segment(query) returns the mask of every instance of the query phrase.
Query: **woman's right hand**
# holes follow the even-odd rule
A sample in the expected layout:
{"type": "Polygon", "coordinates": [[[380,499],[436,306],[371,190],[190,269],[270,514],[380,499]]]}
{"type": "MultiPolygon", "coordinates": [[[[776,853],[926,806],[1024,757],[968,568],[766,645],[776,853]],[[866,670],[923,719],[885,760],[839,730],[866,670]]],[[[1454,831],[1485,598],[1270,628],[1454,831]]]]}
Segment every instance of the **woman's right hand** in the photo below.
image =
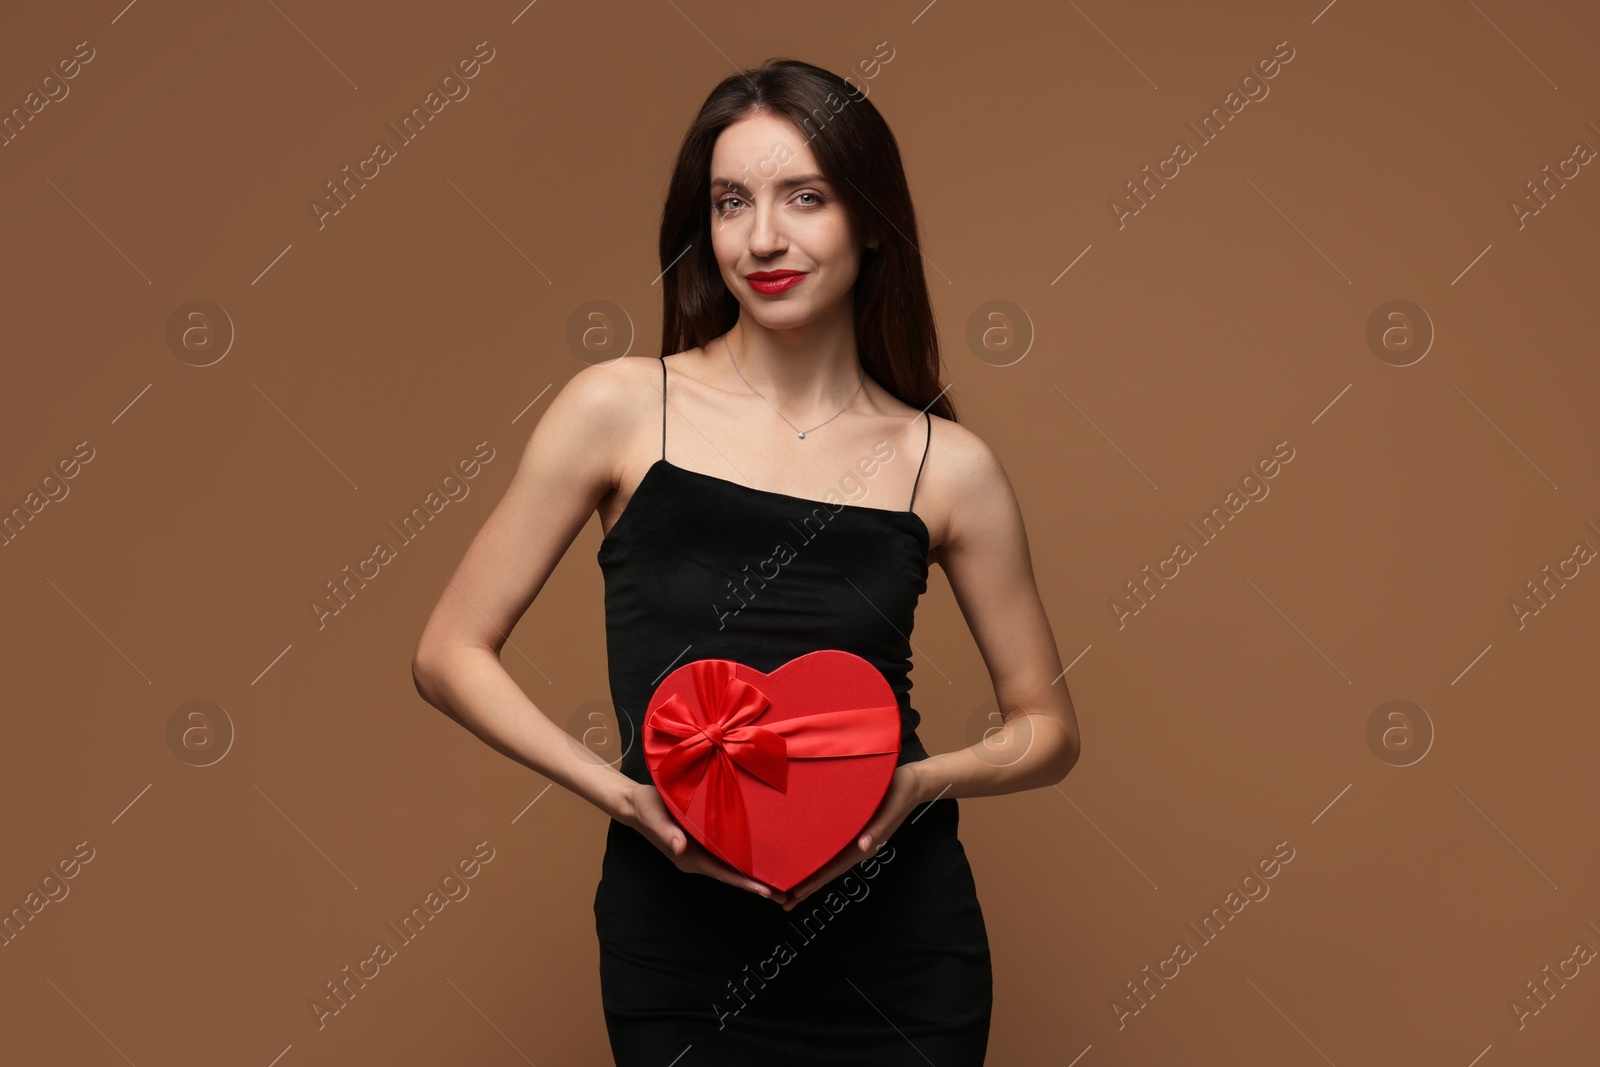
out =
{"type": "Polygon", "coordinates": [[[787,903],[787,894],[748,876],[713,855],[702,845],[687,834],[669,812],[654,785],[635,783],[628,795],[628,807],[624,816],[619,816],[617,820],[641,833],[669,858],[681,872],[702,874],[782,903],[787,903]]]}

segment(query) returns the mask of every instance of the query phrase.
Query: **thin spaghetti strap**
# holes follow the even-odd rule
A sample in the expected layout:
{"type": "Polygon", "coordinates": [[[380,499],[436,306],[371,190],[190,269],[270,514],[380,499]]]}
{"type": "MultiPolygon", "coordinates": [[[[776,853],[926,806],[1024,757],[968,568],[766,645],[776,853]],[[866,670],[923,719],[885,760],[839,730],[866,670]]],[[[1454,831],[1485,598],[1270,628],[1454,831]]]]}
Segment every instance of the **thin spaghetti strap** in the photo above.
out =
{"type": "Polygon", "coordinates": [[[925,411],[925,418],[927,422],[927,431],[923,456],[914,483],[911,498],[911,503],[908,503],[908,511],[912,510],[917,486],[920,482],[920,477],[926,461],[928,449],[931,442],[931,416],[925,411]]]}
{"type": "Polygon", "coordinates": [[[665,355],[661,359],[663,382],[663,405],[662,428],[662,459],[665,460],[666,428],[666,401],[667,373],[665,361],[665,355]]]}

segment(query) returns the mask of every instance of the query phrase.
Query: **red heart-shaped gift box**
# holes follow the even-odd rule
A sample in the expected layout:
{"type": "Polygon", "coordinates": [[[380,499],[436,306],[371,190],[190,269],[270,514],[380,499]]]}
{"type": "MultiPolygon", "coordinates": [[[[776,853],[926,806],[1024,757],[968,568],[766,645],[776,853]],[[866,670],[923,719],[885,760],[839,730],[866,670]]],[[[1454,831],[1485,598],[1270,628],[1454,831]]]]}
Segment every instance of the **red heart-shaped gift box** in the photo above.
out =
{"type": "Polygon", "coordinates": [[[785,892],[819,870],[861,833],[887,792],[900,752],[901,710],[883,673],[854,653],[829,649],[807,653],[766,674],[730,659],[702,659],[682,665],[664,679],[651,698],[644,717],[642,739],[647,765],[664,803],[682,827],[716,857],[755,879],[785,892]]]}

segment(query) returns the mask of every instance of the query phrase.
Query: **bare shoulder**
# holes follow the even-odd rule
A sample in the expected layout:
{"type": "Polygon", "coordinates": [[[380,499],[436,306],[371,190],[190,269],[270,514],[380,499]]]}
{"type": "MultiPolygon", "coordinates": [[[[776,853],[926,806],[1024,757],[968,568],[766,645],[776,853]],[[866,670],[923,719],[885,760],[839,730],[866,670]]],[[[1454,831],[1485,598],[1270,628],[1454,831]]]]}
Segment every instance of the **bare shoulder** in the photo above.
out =
{"type": "Polygon", "coordinates": [[[582,367],[558,388],[548,387],[523,415],[535,419],[511,482],[472,542],[429,621],[414,657],[415,662],[434,661],[451,648],[472,647],[498,650],[603,499],[613,494],[618,470],[630,462],[646,437],[641,414],[660,401],[658,360],[626,357],[605,364],[582,367]]]}
{"type": "Polygon", "coordinates": [[[659,421],[661,364],[655,357],[627,357],[584,367],[563,384],[536,425],[528,441],[527,453],[542,452],[548,459],[593,469],[598,458],[613,475],[625,465],[634,444],[632,438],[646,421],[659,421]]]}
{"type": "Polygon", "coordinates": [[[964,481],[975,476],[992,475],[1000,472],[1000,462],[995,452],[976,432],[961,424],[930,413],[933,425],[931,433],[939,448],[948,474],[962,480],[963,487],[972,488],[964,481]]]}
{"type": "Polygon", "coordinates": [[[625,356],[605,363],[586,366],[571,377],[561,388],[551,407],[564,406],[590,418],[618,422],[634,421],[653,405],[659,406],[661,398],[661,361],[654,357],[625,356]]]}
{"type": "Polygon", "coordinates": [[[963,425],[934,415],[927,463],[923,482],[950,499],[952,504],[960,503],[982,507],[1010,495],[1009,481],[999,457],[992,447],[976,433],[963,425]]]}
{"type": "Polygon", "coordinates": [[[930,413],[931,436],[918,491],[919,504],[926,500],[928,521],[936,547],[930,558],[939,563],[983,525],[997,523],[1005,524],[1017,518],[1018,505],[1010,482],[998,454],[979,434],[960,424],[930,413]]]}
{"type": "MultiPolygon", "coordinates": [[[[549,507],[570,507],[589,515],[609,499],[640,464],[647,449],[645,426],[661,424],[661,361],[652,357],[627,356],[582,368],[546,399],[543,410],[529,435],[507,495],[530,514],[549,507]]],[[[537,404],[527,414],[539,411],[537,404]]]]}

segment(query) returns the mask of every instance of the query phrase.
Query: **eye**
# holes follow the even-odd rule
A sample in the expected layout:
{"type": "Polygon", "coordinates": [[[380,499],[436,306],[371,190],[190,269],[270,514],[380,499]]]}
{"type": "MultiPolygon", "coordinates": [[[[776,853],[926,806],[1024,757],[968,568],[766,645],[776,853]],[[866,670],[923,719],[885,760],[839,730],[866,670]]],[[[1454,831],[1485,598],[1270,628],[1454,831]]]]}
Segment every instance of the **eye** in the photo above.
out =
{"type": "Polygon", "coordinates": [[[725,205],[731,200],[737,201],[743,199],[733,194],[728,194],[721,198],[714,201],[714,206],[717,210],[722,211],[728,210],[725,205]]]}
{"type": "Polygon", "coordinates": [[[810,191],[806,191],[796,195],[798,197],[812,197],[815,203],[803,206],[818,206],[826,202],[826,198],[818,193],[810,191]]]}

